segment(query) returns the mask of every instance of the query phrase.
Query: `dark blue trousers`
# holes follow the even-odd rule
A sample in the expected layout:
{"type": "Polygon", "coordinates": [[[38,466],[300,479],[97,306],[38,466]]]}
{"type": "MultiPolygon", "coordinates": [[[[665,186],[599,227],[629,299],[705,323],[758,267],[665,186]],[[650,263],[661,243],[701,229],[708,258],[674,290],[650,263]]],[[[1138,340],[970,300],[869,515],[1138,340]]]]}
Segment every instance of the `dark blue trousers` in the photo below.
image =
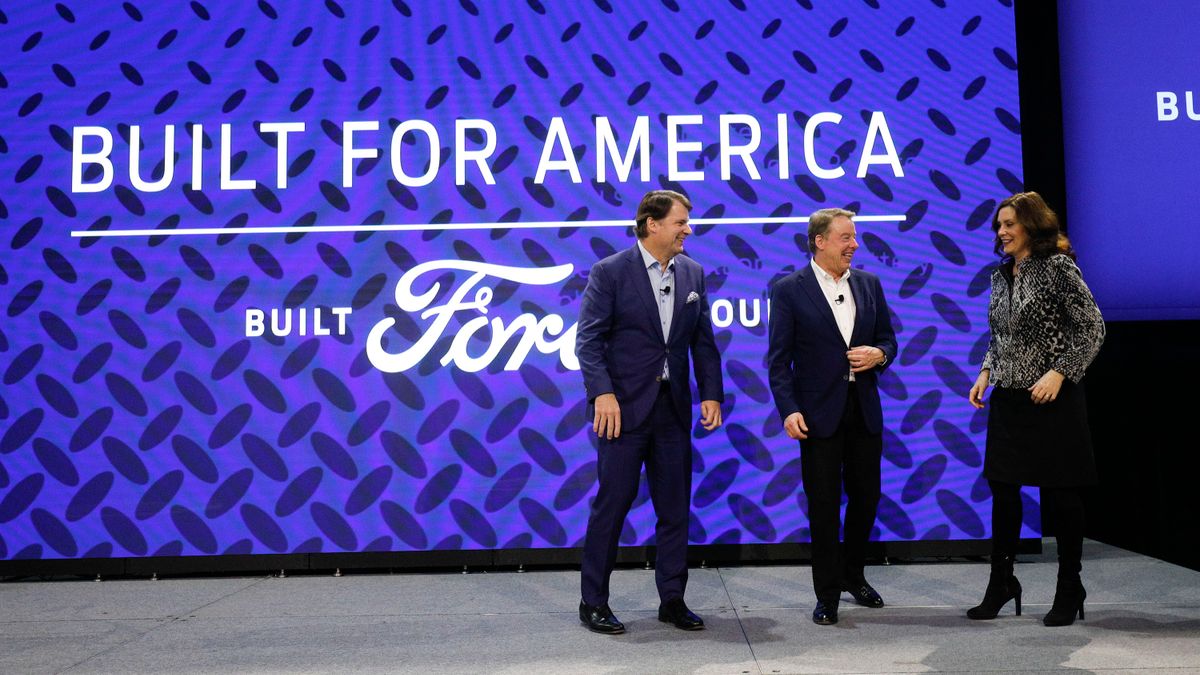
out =
{"type": "Polygon", "coordinates": [[[622,430],[619,439],[599,439],[597,467],[599,488],[591,507],[583,553],[581,584],[583,602],[593,605],[607,604],[609,599],[609,580],[615,563],[620,535],[627,515],[637,494],[642,466],[645,465],[649,490],[656,514],[656,583],[661,601],[684,597],[687,578],[687,539],[690,507],[692,460],[690,430],[674,411],[669,387],[664,384],[646,421],[638,429],[622,430]]]}
{"type": "Polygon", "coordinates": [[[863,419],[855,384],[851,383],[843,416],[835,433],[827,438],[811,438],[800,441],[803,488],[807,497],[812,547],[812,577],[817,600],[837,606],[843,581],[854,583],[863,581],[866,548],[876,517],[881,491],[882,435],[869,432],[863,419]],[[844,527],[839,527],[841,497],[844,490],[847,500],[844,527]],[[839,546],[839,528],[843,531],[844,545],[839,546]]]}

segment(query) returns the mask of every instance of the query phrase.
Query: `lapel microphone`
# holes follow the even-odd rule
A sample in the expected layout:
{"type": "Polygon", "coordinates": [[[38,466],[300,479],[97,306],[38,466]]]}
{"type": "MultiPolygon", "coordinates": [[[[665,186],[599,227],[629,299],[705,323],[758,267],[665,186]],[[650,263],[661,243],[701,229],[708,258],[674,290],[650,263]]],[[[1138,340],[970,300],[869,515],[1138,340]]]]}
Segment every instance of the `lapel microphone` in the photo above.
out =
{"type": "Polygon", "coordinates": [[[671,289],[671,285],[667,285],[659,288],[660,294],[664,296],[670,295],[671,289]]]}
{"type": "Polygon", "coordinates": [[[845,299],[844,294],[839,294],[835,300],[835,304],[839,305],[843,304],[843,303],[845,299]]]}

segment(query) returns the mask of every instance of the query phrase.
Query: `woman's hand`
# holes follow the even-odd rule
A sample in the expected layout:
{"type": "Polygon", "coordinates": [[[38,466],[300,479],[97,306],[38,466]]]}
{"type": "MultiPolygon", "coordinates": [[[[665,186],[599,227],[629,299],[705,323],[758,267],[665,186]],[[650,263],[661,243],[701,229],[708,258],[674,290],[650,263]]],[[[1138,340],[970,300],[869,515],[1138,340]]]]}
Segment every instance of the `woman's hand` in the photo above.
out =
{"type": "Polygon", "coordinates": [[[1033,385],[1029,389],[1033,403],[1040,405],[1054,401],[1059,393],[1064,377],[1062,374],[1054,370],[1049,370],[1033,385]]]}
{"type": "Polygon", "coordinates": [[[983,396],[989,384],[990,370],[985,369],[980,372],[975,383],[971,388],[968,397],[970,402],[975,408],[980,409],[984,407],[983,396]]]}

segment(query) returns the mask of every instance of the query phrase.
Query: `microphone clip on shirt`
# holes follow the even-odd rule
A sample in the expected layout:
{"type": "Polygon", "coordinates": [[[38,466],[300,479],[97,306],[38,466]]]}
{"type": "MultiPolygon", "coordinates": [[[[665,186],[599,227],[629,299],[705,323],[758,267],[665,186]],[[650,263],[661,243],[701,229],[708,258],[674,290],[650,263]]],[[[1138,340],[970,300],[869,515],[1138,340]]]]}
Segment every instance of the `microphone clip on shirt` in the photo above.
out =
{"type": "Polygon", "coordinates": [[[845,299],[845,298],[844,294],[840,294],[834,300],[835,304],[840,305],[844,303],[845,299]]]}
{"type": "Polygon", "coordinates": [[[659,288],[660,294],[664,296],[669,295],[671,291],[671,287],[669,284],[659,288]]]}

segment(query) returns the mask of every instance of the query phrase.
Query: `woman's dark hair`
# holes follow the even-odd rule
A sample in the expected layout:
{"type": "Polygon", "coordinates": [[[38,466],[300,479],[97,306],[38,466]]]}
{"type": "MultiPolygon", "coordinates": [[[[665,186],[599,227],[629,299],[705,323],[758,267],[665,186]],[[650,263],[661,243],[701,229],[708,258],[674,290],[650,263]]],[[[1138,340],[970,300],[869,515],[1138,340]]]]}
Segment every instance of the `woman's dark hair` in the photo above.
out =
{"type": "Polygon", "coordinates": [[[651,218],[658,220],[666,218],[675,203],[679,203],[688,211],[692,211],[692,204],[686,196],[678,192],[669,190],[655,190],[647,193],[642,199],[638,207],[636,217],[635,233],[640,240],[648,236],[647,220],[651,218]]]}
{"type": "Polygon", "coordinates": [[[1007,207],[1014,209],[1016,222],[1024,229],[1030,239],[1031,255],[1035,257],[1048,257],[1057,253],[1065,254],[1075,260],[1075,253],[1067,237],[1061,230],[1058,217],[1037,192],[1030,191],[1015,194],[1000,203],[992,220],[992,230],[996,233],[994,245],[996,253],[1003,259],[1009,258],[1003,251],[1003,246],[998,236],[1000,211],[1007,207]]]}

